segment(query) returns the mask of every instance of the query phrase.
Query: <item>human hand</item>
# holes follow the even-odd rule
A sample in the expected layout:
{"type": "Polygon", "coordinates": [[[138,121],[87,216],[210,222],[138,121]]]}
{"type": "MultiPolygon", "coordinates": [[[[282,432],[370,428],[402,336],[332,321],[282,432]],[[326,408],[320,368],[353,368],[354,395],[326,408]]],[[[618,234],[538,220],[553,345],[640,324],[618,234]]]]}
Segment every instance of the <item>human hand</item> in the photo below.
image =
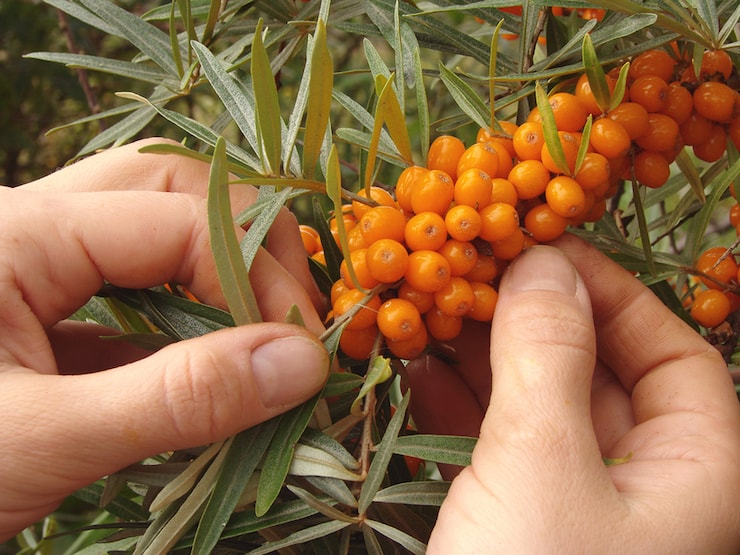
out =
{"type": "Polygon", "coordinates": [[[491,337],[490,362],[454,369],[434,359],[415,361],[409,367],[413,416],[422,432],[471,434],[480,425],[480,436],[470,465],[455,478],[429,542],[429,553],[736,553],[740,544],[740,409],[726,366],[720,355],[627,272],[575,237],[564,237],[553,247],[536,247],[525,252],[503,276],[491,337]],[[607,467],[601,457],[626,460],[607,467]],[[485,391],[491,391],[489,407],[485,391]]]}
{"type": "MultiPolygon", "coordinates": [[[[194,339],[173,344],[151,355],[126,343],[99,338],[116,332],[100,326],[64,320],[98,291],[104,281],[137,289],[176,280],[205,302],[225,308],[209,245],[205,197],[209,166],[180,157],[137,153],[143,141],[96,155],[19,189],[0,188],[0,399],[4,414],[0,442],[0,542],[54,510],[65,496],[97,479],[147,457],[167,451],[206,445],[270,418],[306,400],[323,386],[328,370],[328,354],[315,335],[323,328],[310,293],[312,285],[298,231],[286,210],[267,241],[274,252],[260,251],[249,274],[265,323],[222,330],[194,339]],[[309,329],[281,323],[291,304],[298,305],[309,329]]],[[[233,209],[240,211],[254,198],[254,191],[244,186],[232,189],[233,209]]]]}

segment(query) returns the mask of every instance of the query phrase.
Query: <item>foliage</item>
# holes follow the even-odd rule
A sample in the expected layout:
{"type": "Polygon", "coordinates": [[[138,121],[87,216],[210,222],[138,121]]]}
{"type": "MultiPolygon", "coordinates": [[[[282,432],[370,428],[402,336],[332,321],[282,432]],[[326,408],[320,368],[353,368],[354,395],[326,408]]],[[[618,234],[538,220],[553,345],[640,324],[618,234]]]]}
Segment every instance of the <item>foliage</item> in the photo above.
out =
{"type": "MultiPolygon", "coordinates": [[[[424,165],[432,137],[449,132],[472,143],[479,128],[497,129],[504,120],[524,121],[538,102],[547,123],[545,93],[570,86],[584,70],[598,82],[610,68],[649,49],[660,48],[678,39],[696,56],[706,48],[725,48],[737,59],[736,26],[740,13],[732,0],[638,4],[628,0],[524,2],[520,15],[504,9],[508,0],[487,0],[459,5],[450,1],[417,4],[387,0],[260,1],[174,0],[138,15],[107,0],[46,0],[47,4],[135,50],[133,56],[108,56],[102,49],[92,53],[36,52],[26,57],[116,76],[127,90],[116,90],[118,103],[78,120],[82,125],[106,124],[73,158],[156,132],[181,138],[183,147],[153,146],[147,150],[210,160],[209,207],[212,245],[230,313],[183,298],[176,287],[137,291],[109,288],[77,314],[78,318],[112,323],[153,347],[260,318],[247,278],[251,258],[280,207],[287,204],[318,229],[327,245],[326,266],[312,265],[325,290],[338,278],[339,262],[349,251],[345,229],[339,225],[340,247],[332,241],[326,217],[374,183],[391,188],[404,166],[424,165]],[[260,187],[259,203],[236,219],[251,226],[241,245],[229,231],[228,171],[242,184],[260,187]],[[578,18],[577,9],[606,8],[603,20],[578,18]],[[552,7],[565,5],[573,11],[556,16],[552,7]]],[[[349,360],[338,349],[339,336],[350,315],[330,326],[323,339],[346,372],[334,372],[322,393],[299,408],[222,442],[191,451],[166,454],[126,469],[77,493],[74,498],[101,507],[88,515],[84,532],[65,522],[66,506],[45,523],[64,531],[40,540],[37,527],[18,537],[23,552],[97,553],[100,549],[141,554],[184,551],[265,553],[302,547],[326,553],[422,552],[448,486],[434,470],[437,463],[466,465],[475,439],[420,435],[410,429],[409,396],[398,388],[404,360],[378,355],[363,361],[349,360]],[[425,460],[424,470],[411,476],[405,456],[425,460]]],[[[734,233],[718,215],[730,205],[728,190],[740,172],[737,151],[732,148],[714,164],[679,157],[668,183],[658,189],[624,186],[600,221],[574,229],[650,284],[678,314],[686,316],[680,297],[699,253],[710,244],[731,245],[734,233]]],[[[545,123],[553,145],[553,127],[545,123]]]]}

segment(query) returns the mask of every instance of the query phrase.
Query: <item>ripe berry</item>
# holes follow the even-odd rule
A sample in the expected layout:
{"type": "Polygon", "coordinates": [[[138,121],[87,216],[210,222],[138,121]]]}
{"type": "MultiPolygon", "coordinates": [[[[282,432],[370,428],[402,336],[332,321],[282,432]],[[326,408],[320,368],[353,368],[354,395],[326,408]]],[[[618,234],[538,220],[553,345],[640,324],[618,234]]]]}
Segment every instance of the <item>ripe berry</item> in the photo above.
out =
{"type": "Polygon", "coordinates": [[[430,211],[439,214],[444,214],[449,207],[453,199],[454,191],[454,183],[451,177],[446,173],[441,170],[430,170],[421,182],[415,186],[411,194],[411,205],[414,213],[418,213],[430,211]]]}
{"type": "Polygon", "coordinates": [[[419,311],[415,305],[407,300],[399,298],[391,298],[382,303],[379,308],[377,314],[377,325],[384,337],[392,339],[401,340],[407,339],[419,332],[422,327],[422,320],[419,311]]]}
{"type": "Polygon", "coordinates": [[[371,355],[377,339],[379,331],[376,325],[360,329],[349,329],[345,327],[340,337],[339,346],[343,353],[349,357],[358,360],[363,360],[368,359],[371,355]]]}
{"type": "Polygon", "coordinates": [[[575,169],[576,160],[580,148],[581,140],[580,134],[562,131],[558,131],[558,138],[562,148],[566,163],[567,168],[560,168],[553,159],[547,144],[543,145],[541,153],[541,160],[544,166],[552,173],[567,173],[572,174],[575,169]]]}
{"type": "Polygon", "coordinates": [[[398,358],[408,360],[414,359],[420,356],[426,348],[429,341],[429,335],[426,328],[423,324],[419,332],[407,339],[398,340],[392,339],[386,339],[386,345],[391,353],[398,358]]]}
{"type": "Polygon", "coordinates": [[[609,118],[601,118],[593,122],[590,137],[590,143],[594,150],[605,156],[609,160],[620,157],[628,153],[631,145],[631,139],[625,128],[619,123],[609,118]]]}
{"type": "Polygon", "coordinates": [[[454,185],[454,192],[453,196],[454,202],[458,205],[466,205],[474,208],[478,210],[490,203],[492,189],[491,182],[491,177],[483,170],[476,168],[472,168],[464,170],[457,179],[454,185]]]}
{"type": "Polygon", "coordinates": [[[517,230],[519,226],[519,217],[517,211],[513,206],[503,203],[493,203],[485,207],[480,211],[481,221],[481,230],[478,237],[487,241],[495,241],[506,238],[517,230]]]}
{"type": "Polygon", "coordinates": [[[635,140],[648,131],[648,112],[642,105],[635,102],[623,102],[609,112],[608,117],[623,126],[627,132],[631,140],[635,140]]]}
{"type": "Polygon", "coordinates": [[[462,330],[463,318],[458,316],[452,316],[444,313],[436,306],[424,315],[424,320],[428,331],[430,335],[439,341],[448,341],[457,337],[462,330]]]}
{"type": "Polygon", "coordinates": [[[491,177],[498,175],[500,158],[498,151],[492,143],[475,143],[465,150],[460,159],[457,166],[457,176],[462,176],[465,171],[475,168],[482,171],[491,177]]]}
{"type": "Polygon", "coordinates": [[[394,191],[396,196],[396,200],[400,208],[406,212],[412,212],[411,199],[412,192],[416,185],[421,182],[429,171],[429,169],[421,166],[409,166],[402,171],[397,180],[394,191]]]}
{"type": "Polygon", "coordinates": [[[340,265],[340,276],[347,286],[351,289],[359,288],[366,289],[371,289],[379,284],[379,281],[371,276],[367,263],[367,249],[363,248],[350,252],[350,259],[357,283],[354,282],[350,274],[347,259],[344,259],[340,265]]]}
{"type": "Polygon", "coordinates": [[[715,79],[722,79],[726,81],[732,73],[734,66],[733,62],[726,50],[708,50],[703,53],[700,72],[700,79],[703,81],[715,79]]]}
{"type": "Polygon", "coordinates": [[[513,145],[516,155],[519,160],[539,160],[542,147],[545,144],[544,133],[541,123],[537,122],[525,122],[519,126],[513,136],[513,145]]]}
{"type": "Polygon", "coordinates": [[[438,290],[444,286],[451,278],[451,272],[449,263],[442,255],[435,251],[427,250],[419,250],[410,253],[409,257],[408,266],[405,277],[411,286],[423,292],[433,292],[438,290]]]}
{"type": "Polygon", "coordinates": [[[727,253],[727,249],[723,247],[712,247],[703,252],[696,261],[696,269],[705,276],[700,276],[701,281],[708,287],[715,289],[722,289],[731,281],[737,279],[738,265],[732,253],[727,253]]]}
{"type": "Polygon", "coordinates": [[[406,281],[401,283],[396,295],[400,299],[404,299],[415,305],[421,314],[425,313],[434,306],[434,293],[421,291],[414,288],[406,281]]]}
{"type": "Polygon", "coordinates": [[[691,146],[703,143],[710,138],[713,123],[709,120],[696,112],[693,112],[686,121],[680,125],[679,130],[684,144],[691,146]]]}
{"type": "Polygon", "coordinates": [[[675,120],[679,125],[686,121],[689,117],[694,109],[693,104],[693,97],[690,91],[678,82],[675,81],[668,84],[667,93],[667,99],[664,107],[661,112],[675,120]]]}
{"type": "MultiPolygon", "coordinates": [[[[370,199],[376,203],[382,205],[396,207],[396,203],[392,196],[383,188],[376,186],[372,186],[370,189],[370,199]]],[[[359,220],[365,212],[373,206],[372,204],[367,204],[353,199],[351,207],[356,220],[359,220]]],[[[365,198],[367,198],[366,190],[363,188],[358,192],[358,196],[365,198]]]]}
{"type": "Polygon", "coordinates": [[[677,62],[669,53],[663,50],[652,49],[642,53],[633,60],[630,65],[628,76],[633,81],[642,76],[656,76],[667,82],[672,79],[677,62]]]}
{"type": "Polygon", "coordinates": [[[629,90],[630,101],[641,104],[649,113],[661,111],[666,105],[668,94],[668,86],[665,80],[655,75],[645,75],[636,79],[630,87],[629,90]]]}
{"type": "Polygon", "coordinates": [[[694,300],[691,307],[690,314],[695,321],[706,328],[712,328],[718,326],[726,319],[730,312],[730,301],[721,291],[714,289],[708,289],[698,294],[694,300]]]}
{"type": "Polygon", "coordinates": [[[466,315],[466,317],[477,321],[486,322],[490,322],[493,317],[498,298],[498,293],[492,286],[486,283],[476,282],[471,282],[470,285],[474,295],[473,305],[466,315]]]}
{"type": "Polygon", "coordinates": [[[660,113],[650,113],[648,119],[648,131],[637,139],[636,142],[642,149],[659,152],[668,151],[673,151],[679,138],[679,128],[677,123],[670,117],[660,113]]]}
{"type": "Polygon", "coordinates": [[[481,228],[481,217],[477,210],[471,206],[460,204],[449,209],[446,214],[444,219],[446,230],[450,237],[462,241],[471,241],[477,237],[481,228]]]}
{"type": "Polygon", "coordinates": [[[437,169],[445,172],[454,180],[457,176],[457,164],[465,149],[463,141],[456,137],[449,135],[443,135],[436,138],[430,145],[427,156],[427,167],[431,170],[437,169]]]}
{"type": "Polygon", "coordinates": [[[604,156],[595,152],[587,152],[584,157],[578,172],[575,176],[575,178],[584,190],[593,190],[598,188],[609,181],[610,173],[610,165],[608,159],[604,156]]]}
{"type": "Polygon", "coordinates": [[[406,224],[404,232],[405,241],[408,248],[414,251],[419,250],[431,250],[435,251],[442,246],[447,239],[447,230],[445,222],[442,216],[434,212],[422,212],[410,218],[406,224]]]}
{"type": "Polygon", "coordinates": [[[693,146],[693,151],[697,158],[706,162],[715,162],[721,159],[726,150],[727,142],[727,134],[723,125],[714,124],[712,126],[709,138],[705,141],[693,146]]]}
{"type": "Polygon", "coordinates": [[[383,205],[370,208],[365,212],[359,221],[358,225],[365,241],[369,245],[381,239],[391,239],[400,242],[404,240],[404,229],[406,225],[406,219],[402,212],[396,207],[384,206],[383,205]]]}
{"type": "Polygon", "coordinates": [[[299,224],[299,231],[305,250],[309,256],[321,250],[321,245],[319,235],[317,230],[310,226],[305,224],[299,224]]]}
{"type": "Polygon", "coordinates": [[[543,193],[551,177],[550,172],[539,159],[535,160],[523,160],[514,165],[507,179],[515,186],[518,199],[526,200],[538,197],[543,193]]]}
{"type": "Polygon", "coordinates": [[[634,171],[635,177],[639,183],[651,188],[657,188],[663,185],[667,181],[670,176],[670,165],[664,156],[658,152],[648,151],[642,151],[635,156],[634,163],[634,171]]]}
{"type": "Polygon", "coordinates": [[[474,293],[472,288],[467,280],[461,277],[454,277],[443,287],[434,293],[435,305],[442,313],[452,316],[464,316],[469,311],[473,304],[474,300],[474,293]]]}
{"type": "Polygon", "coordinates": [[[495,259],[503,261],[509,261],[514,259],[521,253],[525,246],[525,237],[523,231],[518,227],[514,232],[505,238],[490,242],[493,251],[493,255],[495,259]]]}
{"type": "Polygon", "coordinates": [[[547,203],[543,203],[531,208],[525,216],[524,223],[526,228],[538,242],[546,242],[551,241],[559,237],[564,233],[567,226],[567,219],[554,211],[547,203]]]}
{"type": "Polygon", "coordinates": [[[736,116],[737,92],[723,83],[710,81],[706,81],[701,83],[694,92],[693,97],[695,110],[701,115],[714,122],[726,123],[736,116]]]}
{"type": "Polygon", "coordinates": [[[368,299],[366,294],[357,289],[351,289],[340,296],[333,305],[333,311],[336,318],[340,317],[354,307],[364,302],[364,306],[355,314],[347,325],[345,329],[356,330],[366,328],[375,324],[376,320],[376,314],[381,304],[380,299],[376,294],[368,299]]]}
{"type": "MultiPolygon", "coordinates": [[[[494,178],[491,182],[492,189],[490,202],[503,202],[515,206],[519,200],[516,188],[514,186],[508,179],[502,178],[494,178]]],[[[738,129],[740,132],[740,125],[738,125],[738,129]]]]}
{"type": "Polygon", "coordinates": [[[372,277],[382,283],[393,283],[404,277],[408,264],[408,253],[405,246],[393,239],[379,239],[371,244],[367,250],[367,263],[368,269],[372,277]]]}
{"type": "Polygon", "coordinates": [[[548,99],[555,121],[557,130],[563,131],[576,132],[582,130],[588,116],[588,112],[586,108],[576,96],[570,93],[565,92],[561,92],[550,95],[548,99]]]}
{"type": "Polygon", "coordinates": [[[454,239],[449,239],[437,251],[447,260],[450,266],[450,270],[451,276],[463,276],[469,273],[475,268],[478,258],[478,251],[471,242],[454,239]]]}
{"type": "Polygon", "coordinates": [[[571,178],[566,176],[555,176],[548,184],[545,192],[547,203],[553,210],[557,214],[565,218],[572,218],[577,217],[585,211],[586,205],[586,200],[584,192],[578,182],[571,178]]]}

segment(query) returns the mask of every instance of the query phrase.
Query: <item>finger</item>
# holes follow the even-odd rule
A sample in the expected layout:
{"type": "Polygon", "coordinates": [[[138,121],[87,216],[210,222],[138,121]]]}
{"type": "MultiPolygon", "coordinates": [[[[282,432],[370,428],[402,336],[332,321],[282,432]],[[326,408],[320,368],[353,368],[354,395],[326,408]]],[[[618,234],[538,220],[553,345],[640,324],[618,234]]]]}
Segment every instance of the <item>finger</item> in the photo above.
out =
{"type": "MultiPolygon", "coordinates": [[[[167,144],[180,145],[176,141],[160,138],[151,138],[104,151],[24,186],[24,189],[48,192],[90,192],[135,190],[186,193],[206,198],[209,179],[210,167],[207,163],[184,156],[168,154],[140,153],[140,148],[157,144],[167,144]]],[[[316,309],[321,310],[324,302],[309,270],[295,216],[284,207],[278,214],[268,234],[267,249],[301,284],[308,293],[316,309]]],[[[232,211],[235,216],[256,201],[258,191],[253,187],[245,185],[233,185],[230,189],[232,211]]]]}
{"type": "Polygon", "coordinates": [[[583,276],[591,297],[598,338],[599,358],[613,370],[627,391],[631,393],[635,418],[638,423],[668,413],[683,411],[710,413],[731,420],[739,418],[737,400],[726,365],[717,351],[677,317],[634,276],[579,239],[569,236],[556,243],[573,262],[583,276]]]}
{"type": "Polygon", "coordinates": [[[4,468],[0,482],[0,511],[19,516],[18,528],[43,516],[66,495],[104,475],[155,454],[207,444],[224,438],[272,417],[307,399],[321,388],[327,377],[329,358],[324,346],[305,329],[293,325],[271,323],[224,330],[169,346],[141,361],[108,371],[76,376],[54,376],[23,372],[4,373],[1,377],[0,399],[6,413],[0,438],[0,467],[4,468]],[[44,498],[43,506],[28,506],[40,498],[44,498]]]}

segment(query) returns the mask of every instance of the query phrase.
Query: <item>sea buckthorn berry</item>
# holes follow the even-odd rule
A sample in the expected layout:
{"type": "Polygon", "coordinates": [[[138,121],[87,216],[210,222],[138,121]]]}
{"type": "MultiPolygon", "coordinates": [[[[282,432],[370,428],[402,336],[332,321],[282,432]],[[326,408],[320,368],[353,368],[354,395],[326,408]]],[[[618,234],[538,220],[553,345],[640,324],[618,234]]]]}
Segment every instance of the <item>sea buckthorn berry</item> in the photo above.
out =
{"type": "Polygon", "coordinates": [[[737,116],[737,98],[738,93],[726,84],[712,81],[705,81],[700,84],[693,93],[694,109],[701,115],[714,122],[727,123],[733,118],[737,116]]]}
{"type": "Polygon", "coordinates": [[[740,204],[736,203],[730,208],[729,215],[729,221],[733,227],[737,227],[740,223],[740,204]]]}
{"type": "Polygon", "coordinates": [[[442,216],[434,212],[422,212],[413,216],[407,221],[404,232],[405,242],[409,249],[413,251],[420,250],[436,250],[443,245],[447,238],[447,230],[445,222],[442,216]]]}
{"type": "Polygon", "coordinates": [[[498,174],[500,156],[495,146],[491,143],[475,143],[467,148],[459,160],[457,167],[457,176],[462,176],[466,171],[474,168],[480,170],[492,177],[498,174]]]}
{"type": "Polygon", "coordinates": [[[422,325],[420,331],[408,339],[399,340],[389,339],[386,340],[386,345],[391,353],[395,356],[401,359],[410,360],[417,358],[423,353],[427,346],[429,341],[429,337],[426,326],[422,325]]]}
{"type": "Polygon", "coordinates": [[[327,264],[324,251],[325,250],[321,250],[311,255],[311,259],[312,259],[325,267],[327,264]]]}
{"type": "Polygon", "coordinates": [[[603,197],[599,199],[596,199],[593,205],[586,213],[581,216],[584,222],[597,222],[603,217],[606,212],[607,204],[606,206],[606,201],[603,197]]]}
{"type": "Polygon", "coordinates": [[[476,281],[481,282],[489,282],[494,280],[497,276],[499,272],[498,264],[492,255],[479,252],[474,266],[472,270],[462,276],[470,282],[476,281]]]}
{"type": "Polygon", "coordinates": [[[648,111],[640,104],[632,102],[625,102],[620,104],[608,113],[609,118],[623,126],[627,132],[631,140],[635,140],[648,130],[648,111]]]}
{"type": "Polygon", "coordinates": [[[412,212],[411,199],[411,194],[415,186],[422,181],[430,169],[420,166],[408,166],[402,171],[397,180],[394,191],[396,196],[396,200],[400,208],[406,212],[412,212]]]}
{"type": "Polygon", "coordinates": [[[633,165],[635,178],[641,184],[650,188],[657,188],[663,185],[667,181],[670,176],[670,167],[669,163],[663,155],[659,153],[651,151],[641,151],[635,156],[633,165]]]}
{"type": "Polygon", "coordinates": [[[584,190],[593,190],[608,182],[610,175],[610,165],[608,159],[604,156],[596,152],[587,152],[583,158],[581,165],[575,178],[584,190]]]}
{"type": "Polygon", "coordinates": [[[427,250],[420,250],[410,253],[407,271],[405,277],[411,286],[423,292],[433,292],[438,290],[444,286],[451,278],[451,271],[449,263],[441,254],[435,251],[427,250]]]}
{"type": "Polygon", "coordinates": [[[726,81],[732,73],[734,64],[728,53],[724,50],[708,50],[703,53],[700,72],[700,79],[703,81],[717,79],[722,79],[726,81]]]}
{"type": "Polygon", "coordinates": [[[693,151],[697,158],[706,162],[715,162],[721,159],[726,150],[727,142],[727,134],[723,125],[713,124],[710,135],[708,139],[702,143],[693,146],[693,151]]]}
{"type": "Polygon", "coordinates": [[[367,249],[363,248],[350,252],[350,258],[357,282],[356,284],[350,275],[347,260],[345,258],[340,265],[340,275],[347,286],[351,289],[359,288],[366,289],[370,289],[379,284],[379,281],[371,276],[367,263],[367,249]]]}
{"type": "Polygon", "coordinates": [[[381,300],[376,294],[368,299],[366,294],[357,289],[352,289],[339,296],[333,307],[335,318],[338,318],[346,313],[356,305],[364,304],[352,318],[347,325],[345,329],[356,330],[366,328],[375,324],[377,311],[380,308],[381,300]]]}
{"type": "Polygon", "coordinates": [[[514,158],[516,155],[513,145],[512,137],[519,126],[513,122],[503,120],[498,122],[504,133],[504,134],[491,133],[488,129],[482,128],[478,131],[476,138],[477,142],[493,142],[496,146],[503,145],[510,158],[514,158]]]}
{"type": "Polygon", "coordinates": [[[437,250],[449,263],[451,276],[463,276],[471,271],[475,268],[478,257],[478,252],[472,242],[453,239],[448,239],[444,245],[437,250]]]}
{"type": "Polygon", "coordinates": [[[679,130],[682,140],[685,145],[693,146],[707,141],[711,135],[712,127],[713,123],[709,120],[696,112],[690,115],[688,119],[680,125],[679,130]]]}
{"type": "Polygon", "coordinates": [[[493,178],[491,181],[491,195],[490,202],[503,202],[515,206],[519,200],[516,188],[514,186],[508,179],[502,178],[493,178]]]}
{"type": "Polygon", "coordinates": [[[565,173],[572,174],[574,171],[577,157],[581,143],[581,139],[578,134],[564,131],[558,131],[558,136],[566,162],[567,168],[560,168],[552,157],[547,142],[543,147],[541,153],[541,160],[544,166],[552,173],[565,173]]]}
{"type": "Polygon", "coordinates": [[[468,281],[461,277],[454,277],[443,287],[434,293],[435,305],[442,313],[452,316],[464,316],[469,311],[473,304],[475,298],[473,290],[468,281]]]}
{"type": "MultiPolygon", "coordinates": [[[[361,230],[359,226],[356,226],[349,230],[347,234],[347,239],[350,252],[356,250],[363,248],[367,248],[369,244],[365,239],[361,230]]],[[[336,236],[337,243],[339,246],[338,236],[336,236]]]]}
{"type": "Polygon", "coordinates": [[[339,279],[332,284],[330,292],[330,301],[333,306],[337,299],[343,294],[350,290],[346,285],[343,280],[339,279]]]}
{"type": "Polygon", "coordinates": [[[456,137],[449,135],[443,135],[436,138],[430,145],[427,156],[427,167],[431,170],[441,170],[449,175],[452,180],[456,179],[457,173],[457,167],[459,160],[466,148],[462,140],[456,137]]]}
{"type": "Polygon", "coordinates": [[[586,205],[586,198],[583,190],[576,180],[566,176],[555,176],[548,184],[545,193],[545,197],[548,205],[552,208],[554,212],[566,218],[572,218],[577,217],[585,211],[586,205]]]}
{"type": "Polygon", "coordinates": [[[463,318],[458,316],[452,316],[444,313],[436,306],[424,315],[424,320],[429,334],[435,339],[439,341],[449,341],[459,336],[462,330],[463,318]]]}
{"type": "Polygon", "coordinates": [[[503,203],[493,203],[485,207],[480,211],[481,219],[481,230],[479,234],[480,238],[490,242],[499,240],[509,236],[519,228],[519,217],[516,208],[510,205],[503,203]]]}
{"type": "Polygon", "coordinates": [[[738,265],[732,253],[728,253],[724,247],[712,247],[703,252],[698,258],[696,264],[696,269],[704,275],[699,277],[707,287],[715,289],[722,289],[731,281],[737,279],[738,265]]]}
{"type": "Polygon", "coordinates": [[[498,293],[494,287],[487,283],[477,282],[471,282],[470,285],[474,295],[474,300],[470,310],[467,312],[466,317],[477,321],[486,322],[491,322],[494,315],[495,309],[498,299],[498,293]]]}
{"type": "Polygon", "coordinates": [[[552,241],[562,235],[566,230],[568,223],[566,218],[557,213],[546,203],[542,203],[529,209],[525,216],[524,220],[525,228],[529,231],[536,241],[542,243],[552,241]]]}
{"type": "Polygon", "coordinates": [[[519,227],[511,235],[499,240],[491,242],[494,258],[501,261],[510,261],[517,257],[523,250],[525,246],[525,237],[523,232],[519,227]]]}
{"type": "Polygon", "coordinates": [[[449,207],[454,195],[454,183],[451,177],[447,173],[440,170],[430,170],[422,181],[413,190],[411,196],[412,211],[417,214],[423,212],[435,212],[439,214],[444,214],[449,207]]]}
{"type": "MultiPolygon", "coordinates": [[[[370,199],[376,204],[395,207],[396,203],[392,196],[383,188],[376,186],[372,186],[370,189],[370,199]]],[[[354,199],[351,206],[353,214],[358,221],[367,210],[371,208],[374,204],[370,203],[365,203],[354,199]]],[[[358,196],[367,199],[367,191],[363,188],[358,192],[358,196]]]]}
{"type": "Polygon", "coordinates": [[[367,261],[368,269],[372,277],[382,283],[393,283],[401,279],[405,274],[408,264],[408,253],[405,246],[396,240],[390,239],[379,239],[371,244],[367,250],[367,261]]]}
{"type": "Polygon", "coordinates": [[[573,94],[565,92],[551,94],[548,99],[555,121],[557,130],[575,132],[582,130],[588,116],[588,111],[578,98],[573,94]]]}
{"type": "Polygon", "coordinates": [[[740,117],[735,117],[729,125],[727,133],[730,139],[733,143],[736,149],[740,151],[740,117]]]}
{"type": "Polygon", "coordinates": [[[490,201],[492,189],[491,186],[491,177],[485,171],[475,168],[471,168],[464,171],[457,179],[454,185],[454,193],[453,197],[454,201],[457,205],[465,205],[473,207],[477,210],[487,205],[490,201]]]}
{"type": "Polygon", "coordinates": [[[714,289],[707,289],[698,294],[692,303],[690,313],[693,319],[699,324],[707,328],[713,328],[724,322],[730,312],[730,301],[721,291],[714,289]]]}
{"type": "Polygon", "coordinates": [[[631,146],[631,139],[625,128],[619,123],[609,118],[600,118],[593,122],[590,135],[590,143],[594,150],[605,156],[609,160],[627,155],[631,146]]]}
{"type": "Polygon", "coordinates": [[[471,241],[477,237],[481,228],[481,217],[477,210],[471,206],[461,204],[452,207],[447,212],[444,218],[445,225],[448,235],[455,239],[463,241],[471,241]]]}
{"type": "Polygon", "coordinates": [[[661,112],[675,120],[679,125],[687,120],[693,111],[693,97],[691,93],[686,87],[682,86],[680,82],[675,81],[668,84],[667,93],[667,100],[665,105],[661,112]]]}
{"type": "Polygon", "coordinates": [[[660,113],[650,113],[648,119],[649,130],[636,140],[637,145],[644,149],[658,152],[667,151],[673,151],[679,138],[679,129],[678,125],[672,118],[660,113]]]}
{"type": "Polygon", "coordinates": [[[402,212],[396,207],[384,206],[376,206],[366,211],[361,218],[358,225],[367,244],[371,244],[381,239],[392,239],[399,242],[404,241],[404,231],[406,224],[406,218],[402,212]]]}
{"type": "Polygon", "coordinates": [[[434,293],[430,292],[420,291],[411,286],[407,281],[403,281],[397,291],[397,298],[404,299],[414,304],[422,315],[434,306],[434,293]]]}
{"type": "Polygon", "coordinates": [[[539,160],[542,148],[545,143],[544,131],[540,122],[525,122],[519,126],[513,136],[513,145],[516,155],[519,160],[539,160]]]}
{"type": "Polygon", "coordinates": [[[300,235],[305,249],[308,255],[312,255],[319,250],[321,250],[320,238],[317,230],[310,226],[305,224],[300,224],[299,229],[300,235]]]}
{"type": "Polygon", "coordinates": [[[408,339],[415,334],[419,332],[422,326],[422,321],[420,313],[416,306],[412,303],[404,299],[396,298],[391,298],[382,303],[379,308],[377,314],[377,325],[384,337],[397,340],[408,339]]]}
{"type": "Polygon", "coordinates": [[[370,325],[372,326],[356,330],[345,328],[342,332],[339,342],[339,347],[344,354],[349,357],[358,360],[365,360],[370,358],[378,336],[379,331],[376,325],[370,325]]]}
{"type": "Polygon", "coordinates": [[[649,113],[661,111],[666,105],[668,93],[668,86],[666,80],[654,75],[645,75],[635,79],[629,89],[630,101],[641,104],[649,113]]]}
{"type": "MultiPolygon", "coordinates": [[[[606,107],[603,109],[598,104],[593,94],[587,74],[583,72],[580,76],[576,84],[575,91],[575,95],[590,115],[596,116],[601,115],[606,107]]],[[[612,78],[607,76],[606,79],[610,94],[613,94],[616,82],[612,78]]]]}
{"type": "Polygon", "coordinates": [[[663,50],[653,49],[642,53],[635,58],[630,65],[628,76],[633,81],[642,76],[656,76],[667,82],[672,80],[677,61],[667,52],[663,50]]]}
{"type": "Polygon", "coordinates": [[[544,165],[540,160],[523,160],[514,165],[507,179],[515,186],[518,199],[527,200],[540,196],[544,191],[551,177],[550,171],[544,165]]]}

